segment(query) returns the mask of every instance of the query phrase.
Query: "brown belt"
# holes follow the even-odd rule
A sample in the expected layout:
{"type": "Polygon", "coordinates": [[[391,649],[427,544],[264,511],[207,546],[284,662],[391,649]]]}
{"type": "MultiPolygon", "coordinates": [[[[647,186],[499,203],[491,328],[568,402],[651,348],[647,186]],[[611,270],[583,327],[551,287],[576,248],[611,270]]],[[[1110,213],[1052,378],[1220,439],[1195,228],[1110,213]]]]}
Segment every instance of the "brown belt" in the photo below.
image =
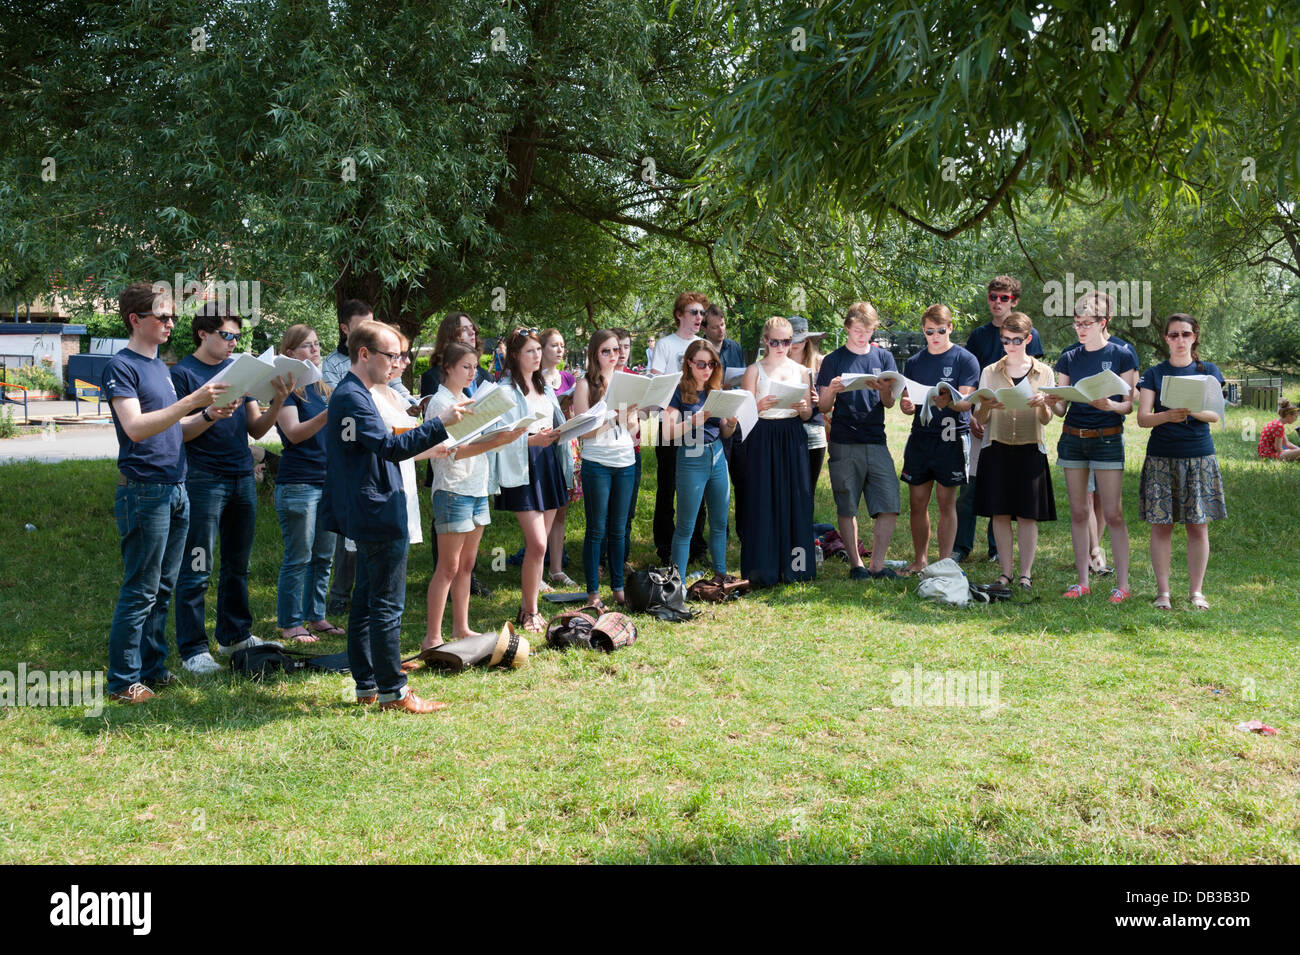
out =
{"type": "Polygon", "coordinates": [[[1112,436],[1123,433],[1123,426],[1116,426],[1108,428],[1098,429],[1081,429],[1066,425],[1063,428],[1064,433],[1081,438],[1092,438],[1112,436]]]}
{"type": "Polygon", "coordinates": [[[118,486],[127,486],[128,480],[125,475],[119,473],[118,486]]]}

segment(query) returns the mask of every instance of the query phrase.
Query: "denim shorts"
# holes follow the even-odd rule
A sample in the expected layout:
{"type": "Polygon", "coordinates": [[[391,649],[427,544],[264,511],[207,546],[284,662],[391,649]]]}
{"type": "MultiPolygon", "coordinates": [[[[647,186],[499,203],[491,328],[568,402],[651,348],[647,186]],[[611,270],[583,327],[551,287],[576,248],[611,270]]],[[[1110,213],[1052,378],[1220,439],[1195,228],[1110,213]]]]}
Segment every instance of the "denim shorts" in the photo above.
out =
{"type": "Polygon", "coordinates": [[[1103,437],[1080,438],[1078,436],[1062,433],[1057,445],[1058,465],[1062,468],[1090,468],[1094,470],[1124,470],[1124,445],[1122,433],[1103,437]]]}
{"type": "Polygon", "coordinates": [[[443,490],[435,490],[432,495],[432,501],[434,517],[433,522],[435,533],[467,533],[473,531],[476,526],[487,526],[490,522],[488,500],[486,496],[478,497],[459,494],[443,490]]]}

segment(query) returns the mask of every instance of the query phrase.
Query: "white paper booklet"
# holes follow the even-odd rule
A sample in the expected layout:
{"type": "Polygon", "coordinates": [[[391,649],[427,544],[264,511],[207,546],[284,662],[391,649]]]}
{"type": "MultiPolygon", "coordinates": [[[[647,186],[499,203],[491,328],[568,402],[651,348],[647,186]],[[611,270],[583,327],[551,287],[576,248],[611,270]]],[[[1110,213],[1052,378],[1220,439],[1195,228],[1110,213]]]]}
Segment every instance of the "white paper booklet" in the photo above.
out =
{"type": "Polygon", "coordinates": [[[995,400],[1002,403],[1007,410],[1019,411],[1029,409],[1028,401],[1034,396],[1034,391],[1026,376],[1017,386],[997,389],[981,388],[967,396],[969,400],[974,400],[977,407],[988,400],[995,400]]]}
{"type": "Polygon", "coordinates": [[[681,378],[681,372],[671,373],[648,377],[622,372],[615,372],[603,402],[610,408],[617,408],[635,405],[641,410],[667,406],[681,378]]]}
{"type": "Polygon", "coordinates": [[[742,442],[758,420],[757,404],[752,393],[744,389],[727,391],[713,390],[706,397],[701,409],[708,412],[708,416],[722,419],[737,418],[742,442]]]}
{"type": "MultiPolygon", "coordinates": [[[[940,393],[947,392],[952,402],[967,400],[960,392],[959,386],[946,382],[940,382],[935,385],[927,388],[924,399],[920,404],[921,425],[928,425],[934,411],[937,407],[935,400],[940,393]]],[[[908,381],[910,399],[911,385],[915,383],[908,381]]]]}
{"type": "Polygon", "coordinates": [[[723,378],[723,386],[726,388],[734,388],[739,387],[746,371],[748,366],[724,367],[723,378]]]}
{"type": "Polygon", "coordinates": [[[567,440],[583,437],[598,429],[615,416],[615,412],[607,411],[607,404],[603,401],[598,403],[586,412],[574,416],[556,429],[560,440],[567,440]]]}
{"type": "Polygon", "coordinates": [[[1117,395],[1122,397],[1130,394],[1131,388],[1120,376],[1109,369],[1066,386],[1047,387],[1040,389],[1043,393],[1069,401],[1075,401],[1089,404],[1097,400],[1117,395]]]}
{"type": "Polygon", "coordinates": [[[269,405],[273,400],[275,393],[270,381],[278,376],[287,380],[292,375],[295,388],[312,384],[321,379],[320,371],[314,363],[281,355],[277,356],[273,348],[269,348],[259,356],[248,353],[238,353],[228,365],[214,376],[210,381],[228,383],[230,387],[226,394],[231,401],[246,394],[261,404],[269,405]]]}
{"type": "MultiPolygon", "coordinates": [[[[446,428],[450,437],[449,446],[456,446],[474,439],[515,408],[514,396],[507,390],[496,383],[486,383],[477,390],[471,408],[460,420],[446,428]]],[[[426,421],[429,416],[426,408],[426,421]]]]}
{"type": "Polygon", "coordinates": [[[772,406],[773,410],[778,409],[784,409],[791,410],[802,400],[809,397],[809,389],[804,385],[796,385],[774,380],[768,383],[768,394],[777,398],[776,404],[772,406]]]}
{"type": "Polygon", "coordinates": [[[1225,415],[1225,401],[1221,385],[1217,379],[1209,375],[1192,375],[1182,376],[1166,375],[1163,379],[1160,394],[1160,403],[1169,409],[1184,408],[1193,413],[1214,411],[1222,421],[1225,415]]]}
{"type": "Polygon", "coordinates": [[[881,382],[889,382],[891,386],[891,395],[893,400],[897,399],[901,391],[905,388],[907,380],[901,373],[885,371],[878,375],[869,373],[845,374],[841,376],[844,392],[861,390],[881,382]]]}

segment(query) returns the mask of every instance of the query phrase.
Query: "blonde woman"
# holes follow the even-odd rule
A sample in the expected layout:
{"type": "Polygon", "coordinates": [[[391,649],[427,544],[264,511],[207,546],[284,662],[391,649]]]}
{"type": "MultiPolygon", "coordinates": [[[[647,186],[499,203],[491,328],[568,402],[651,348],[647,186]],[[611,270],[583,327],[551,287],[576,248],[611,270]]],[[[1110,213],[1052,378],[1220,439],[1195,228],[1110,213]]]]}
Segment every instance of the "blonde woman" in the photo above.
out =
{"type": "Polygon", "coordinates": [[[741,386],[756,396],[759,421],[745,440],[744,462],[745,474],[741,537],[741,575],[756,587],[814,579],[811,484],[807,457],[808,441],[803,425],[812,418],[810,369],[788,358],[793,338],[792,324],[779,315],[766,321],[761,334],[762,358],[747,369],[741,386]],[[778,408],[778,397],[772,393],[774,382],[802,388],[805,394],[792,407],[778,408]]]}

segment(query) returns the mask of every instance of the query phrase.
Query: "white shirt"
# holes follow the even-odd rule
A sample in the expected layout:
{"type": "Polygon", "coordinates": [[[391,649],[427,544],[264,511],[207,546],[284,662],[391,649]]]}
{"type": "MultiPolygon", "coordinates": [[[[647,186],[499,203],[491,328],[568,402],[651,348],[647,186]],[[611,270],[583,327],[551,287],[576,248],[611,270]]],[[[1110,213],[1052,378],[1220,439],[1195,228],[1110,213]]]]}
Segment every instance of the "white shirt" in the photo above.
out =
{"type": "MultiPolygon", "coordinates": [[[[414,544],[422,543],[422,523],[414,459],[408,458],[398,463],[406,499],[409,543],[414,544]]],[[[397,403],[405,404],[399,396],[394,403],[395,394],[385,385],[375,385],[370,390],[376,407],[385,423],[393,433],[400,433],[416,427],[415,419],[410,417],[405,411],[397,407],[397,403]]]]}
{"type": "MultiPolygon", "coordinates": [[[[440,490],[475,498],[488,496],[489,467],[487,454],[477,454],[462,461],[455,458],[431,459],[432,471],[431,493],[440,490]]],[[[436,416],[463,398],[441,385],[430,400],[425,413],[425,421],[436,416]]]]}
{"type": "Polygon", "coordinates": [[[653,374],[662,374],[678,372],[682,371],[682,364],[685,353],[690,344],[701,339],[696,336],[684,339],[675,333],[660,338],[656,344],[650,364],[649,371],[653,374]]]}
{"type": "MultiPolygon", "coordinates": [[[[774,374],[769,377],[761,362],[755,364],[757,371],[756,400],[760,400],[771,392],[770,381],[774,380],[785,384],[800,385],[807,388],[810,369],[787,358],[777,368],[774,374]]],[[[772,408],[759,413],[760,418],[772,420],[786,419],[798,416],[798,412],[792,409],[782,408],[772,408]]]]}

